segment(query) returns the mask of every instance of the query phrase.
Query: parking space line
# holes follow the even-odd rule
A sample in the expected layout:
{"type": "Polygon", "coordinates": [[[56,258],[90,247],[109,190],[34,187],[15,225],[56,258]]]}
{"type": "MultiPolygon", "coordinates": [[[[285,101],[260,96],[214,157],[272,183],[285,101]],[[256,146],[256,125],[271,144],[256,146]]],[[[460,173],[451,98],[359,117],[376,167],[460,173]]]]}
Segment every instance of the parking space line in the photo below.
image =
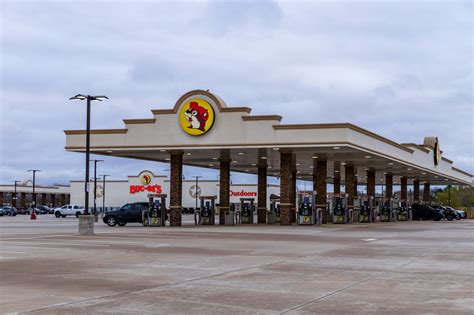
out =
{"type": "MultiPolygon", "coordinates": [[[[54,245],[58,246],[59,245],[70,246],[74,246],[93,247],[110,247],[110,245],[102,244],[91,244],[71,243],[67,243],[61,242],[53,243],[39,242],[35,242],[32,244],[39,245],[54,245]]],[[[6,244],[12,244],[12,243],[21,245],[22,244],[26,244],[31,245],[31,243],[18,242],[12,241],[13,242],[9,242],[1,246],[9,246],[6,244]]],[[[17,246],[19,245],[14,245],[17,246]]]]}
{"type": "Polygon", "coordinates": [[[16,240],[27,240],[36,239],[52,237],[57,237],[74,236],[70,234],[57,234],[55,235],[48,235],[36,236],[20,238],[4,238],[0,239],[3,241],[16,240]]]}

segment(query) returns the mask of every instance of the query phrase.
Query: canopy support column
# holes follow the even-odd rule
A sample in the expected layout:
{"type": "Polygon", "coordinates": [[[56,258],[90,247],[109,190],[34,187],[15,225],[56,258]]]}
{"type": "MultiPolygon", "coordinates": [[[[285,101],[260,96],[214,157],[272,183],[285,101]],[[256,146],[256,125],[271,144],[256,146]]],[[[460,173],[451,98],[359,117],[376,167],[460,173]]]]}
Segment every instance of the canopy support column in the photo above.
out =
{"type": "Polygon", "coordinates": [[[170,154],[170,226],[181,226],[182,222],[182,178],[183,156],[183,151],[171,151],[170,154]]]}
{"type": "Polygon", "coordinates": [[[266,223],[267,203],[267,166],[259,166],[258,169],[258,193],[257,218],[257,222],[260,224],[264,224],[266,223]]]}
{"type": "Polygon", "coordinates": [[[225,222],[225,212],[229,210],[230,200],[230,158],[221,158],[220,163],[220,175],[219,198],[219,224],[224,226],[225,222]]]}
{"type": "Polygon", "coordinates": [[[322,222],[323,224],[327,223],[327,216],[330,216],[327,212],[327,161],[318,161],[315,159],[313,159],[313,169],[316,169],[313,176],[313,190],[316,191],[316,208],[322,208],[322,222]]]}
{"type": "Polygon", "coordinates": [[[292,183],[292,153],[287,151],[280,151],[280,225],[291,225],[291,211],[293,203],[291,199],[292,183]]]}

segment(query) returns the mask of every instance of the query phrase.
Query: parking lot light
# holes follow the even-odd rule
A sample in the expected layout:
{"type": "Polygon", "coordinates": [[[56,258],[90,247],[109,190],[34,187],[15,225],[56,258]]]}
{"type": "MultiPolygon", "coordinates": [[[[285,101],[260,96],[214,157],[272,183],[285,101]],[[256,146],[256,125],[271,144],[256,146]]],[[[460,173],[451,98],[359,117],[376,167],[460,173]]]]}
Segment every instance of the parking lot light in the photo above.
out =
{"type": "Polygon", "coordinates": [[[17,183],[20,183],[20,181],[16,180],[14,182],[14,194],[12,198],[12,206],[16,208],[17,206],[17,183]]]}
{"type": "Polygon", "coordinates": [[[36,218],[35,208],[36,204],[36,200],[35,185],[35,176],[36,172],[41,172],[41,170],[37,169],[31,169],[33,170],[28,170],[28,172],[32,172],[33,174],[32,199],[32,203],[31,207],[32,209],[30,218],[31,220],[35,220],[36,218]]]}
{"type": "Polygon", "coordinates": [[[102,101],[109,98],[104,95],[93,96],[89,95],[78,94],[68,99],[73,100],[87,100],[86,126],[86,161],[85,180],[85,184],[84,188],[85,192],[85,207],[84,214],[87,215],[89,214],[89,176],[90,142],[90,105],[91,101],[102,101]]]}

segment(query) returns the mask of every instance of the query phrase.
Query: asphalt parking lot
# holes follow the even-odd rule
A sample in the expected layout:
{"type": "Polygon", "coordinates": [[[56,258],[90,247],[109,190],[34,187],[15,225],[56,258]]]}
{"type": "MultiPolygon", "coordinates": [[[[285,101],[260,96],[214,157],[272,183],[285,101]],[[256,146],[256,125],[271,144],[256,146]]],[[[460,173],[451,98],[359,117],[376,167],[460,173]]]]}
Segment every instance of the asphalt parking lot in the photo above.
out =
{"type": "Polygon", "coordinates": [[[407,222],[345,226],[329,225],[321,227],[297,226],[288,227],[272,226],[199,227],[189,226],[178,228],[144,228],[137,224],[111,228],[100,222],[96,226],[96,236],[86,237],[77,235],[77,218],[55,218],[50,215],[40,215],[36,221],[30,221],[28,216],[0,217],[1,313],[67,314],[327,314],[474,314],[474,220],[447,222],[407,222]]]}

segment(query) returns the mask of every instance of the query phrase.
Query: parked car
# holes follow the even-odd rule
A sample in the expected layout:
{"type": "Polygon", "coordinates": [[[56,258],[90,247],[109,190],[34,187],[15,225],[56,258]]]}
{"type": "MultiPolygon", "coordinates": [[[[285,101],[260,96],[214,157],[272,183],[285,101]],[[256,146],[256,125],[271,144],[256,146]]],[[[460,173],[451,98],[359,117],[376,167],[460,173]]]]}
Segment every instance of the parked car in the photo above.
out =
{"type": "Polygon", "coordinates": [[[0,208],[0,216],[3,216],[4,215],[3,208],[0,208]]]}
{"type": "Polygon", "coordinates": [[[42,205],[37,207],[41,212],[41,214],[52,214],[54,213],[54,209],[51,208],[45,205],[42,205]]]}
{"type": "Polygon", "coordinates": [[[438,221],[445,218],[443,211],[438,209],[435,209],[428,205],[419,204],[416,204],[412,205],[412,219],[415,220],[431,220],[438,221]]]}
{"type": "Polygon", "coordinates": [[[12,216],[16,216],[17,214],[17,209],[13,207],[7,206],[5,206],[1,208],[2,210],[2,215],[12,216]]]}
{"type": "Polygon", "coordinates": [[[70,216],[76,216],[77,218],[81,215],[84,214],[84,210],[82,207],[75,205],[65,205],[61,207],[59,207],[54,209],[54,213],[56,218],[70,216]]]}
{"type": "Polygon", "coordinates": [[[148,210],[148,202],[136,202],[134,203],[128,203],[123,206],[118,210],[111,211],[106,213],[103,219],[103,222],[112,227],[118,224],[120,226],[125,226],[127,223],[142,222],[142,214],[143,210],[148,210]]]}
{"type": "Polygon", "coordinates": [[[36,207],[35,206],[35,210],[36,214],[48,214],[49,212],[40,206],[36,207]]]}
{"type": "Polygon", "coordinates": [[[449,206],[444,207],[449,209],[456,211],[456,212],[459,216],[459,219],[466,219],[467,217],[467,213],[463,210],[455,209],[449,206]]]}
{"type": "Polygon", "coordinates": [[[453,209],[452,209],[439,205],[435,206],[432,208],[442,211],[445,217],[448,221],[451,221],[455,219],[458,219],[458,213],[453,209]]]}

